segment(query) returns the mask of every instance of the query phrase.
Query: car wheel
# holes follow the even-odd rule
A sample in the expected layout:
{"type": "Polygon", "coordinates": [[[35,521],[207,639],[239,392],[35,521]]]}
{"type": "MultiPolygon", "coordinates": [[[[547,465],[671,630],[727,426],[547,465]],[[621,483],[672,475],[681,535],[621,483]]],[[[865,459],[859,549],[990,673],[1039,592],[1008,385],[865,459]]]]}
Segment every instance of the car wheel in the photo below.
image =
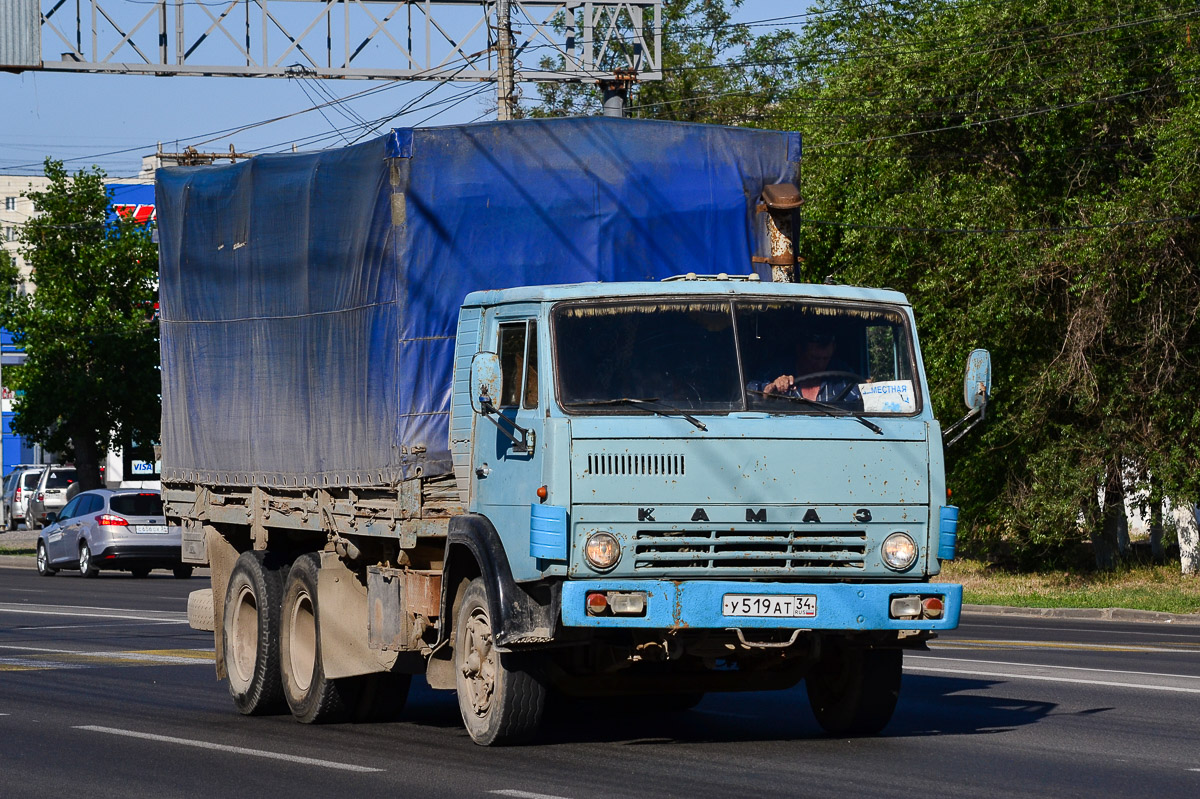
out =
{"type": "Polygon", "coordinates": [[[260,715],[278,712],[284,708],[280,668],[280,622],[283,579],[282,570],[273,563],[268,563],[265,552],[248,551],[240,555],[231,572],[225,595],[222,622],[223,644],[223,658],[228,676],[230,693],[239,712],[246,715],[260,715]]]}
{"type": "Polygon", "coordinates": [[[81,576],[88,578],[96,577],[99,571],[93,560],[89,545],[85,542],[80,542],[79,553],[78,566],[81,576]]]}
{"type": "Polygon", "coordinates": [[[172,572],[175,578],[180,579],[187,579],[192,576],[194,567],[190,564],[182,564],[173,567],[172,572]]]}
{"type": "Polygon", "coordinates": [[[300,557],[291,567],[283,596],[280,647],[281,674],[284,696],[295,718],[303,723],[318,723],[338,721],[348,718],[356,705],[363,681],[355,678],[333,679],[326,677],[323,665],[320,638],[320,611],[318,596],[319,555],[314,553],[300,557]]]}
{"type": "Polygon", "coordinates": [[[482,745],[498,745],[520,743],[531,739],[540,725],[546,702],[546,687],[540,653],[500,652],[496,645],[486,586],[483,578],[475,578],[465,587],[454,623],[454,658],[458,704],[466,729],[475,743],[482,745]]]}
{"type": "Polygon", "coordinates": [[[39,540],[36,550],[36,560],[38,573],[42,576],[52,576],[57,573],[57,570],[49,565],[48,554],[44,543],[39,540]]]}

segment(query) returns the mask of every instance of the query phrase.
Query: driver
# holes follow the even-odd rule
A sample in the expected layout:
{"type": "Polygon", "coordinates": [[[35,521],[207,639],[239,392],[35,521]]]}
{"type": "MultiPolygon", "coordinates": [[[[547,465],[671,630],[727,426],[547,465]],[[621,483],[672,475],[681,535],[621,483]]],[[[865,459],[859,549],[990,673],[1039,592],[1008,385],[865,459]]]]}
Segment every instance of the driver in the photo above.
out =
{"type": "Polygon", "coordinates": [[[757,391],[769,395],[800,397],[814,401],[848,403],[861,406],[862,400],[856,380],[849,368],[834,359],[836,336],[829,332],[805,331],[797,339],[794,373],[781,375],[772,380],[752,381],[747,386],[750,391],[757,391]]]}

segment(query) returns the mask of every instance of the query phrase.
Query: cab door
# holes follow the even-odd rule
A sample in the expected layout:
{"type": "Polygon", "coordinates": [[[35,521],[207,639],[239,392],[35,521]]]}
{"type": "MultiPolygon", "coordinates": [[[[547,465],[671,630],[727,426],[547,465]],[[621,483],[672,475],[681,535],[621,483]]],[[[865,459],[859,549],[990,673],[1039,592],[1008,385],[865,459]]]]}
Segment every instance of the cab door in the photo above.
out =
{"type": "Polygon", "coordinates": [[[476,510],[489,518],[501,537],[515,580],[534,579],[540,575],[537,562],[530,554],[531,506],[538,503],[537,490],[543,484],[542,421],[545,411],[539,375],[548,373],[542,368],[543,349],[539,341],[540,327],[532,307],[522,312],[518,309],[509,309],[495,321],[494,336],[489,337],[499,358],[501,377],[499,397],[495,404],[498,412],[476,420],[472,488],[476,510]],[[504,432],[526,442],[525,451],[504,432]]]}

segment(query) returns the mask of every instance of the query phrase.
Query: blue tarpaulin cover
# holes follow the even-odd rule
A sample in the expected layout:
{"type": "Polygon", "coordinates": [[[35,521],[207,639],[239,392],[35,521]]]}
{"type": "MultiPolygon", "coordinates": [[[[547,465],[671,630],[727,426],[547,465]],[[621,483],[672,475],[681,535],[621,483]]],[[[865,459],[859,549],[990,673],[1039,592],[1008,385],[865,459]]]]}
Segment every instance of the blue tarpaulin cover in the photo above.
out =
{"type": "Polygon", "coordinates": [[[451,472],[448,432],[455,327],[462,298],[473,290],[591,281],[654,280],[681,273],[747,273],[760,249],[755,206],[765,184],[797,181],[800,153],[799,134],[651,121],[583,117],[401,130],[364,144],[310,154],[263,155],[229,166],[163,168],[158,172],[164,480],[243,485],[391,485],[420,472],[431,475],[451,472]]]}

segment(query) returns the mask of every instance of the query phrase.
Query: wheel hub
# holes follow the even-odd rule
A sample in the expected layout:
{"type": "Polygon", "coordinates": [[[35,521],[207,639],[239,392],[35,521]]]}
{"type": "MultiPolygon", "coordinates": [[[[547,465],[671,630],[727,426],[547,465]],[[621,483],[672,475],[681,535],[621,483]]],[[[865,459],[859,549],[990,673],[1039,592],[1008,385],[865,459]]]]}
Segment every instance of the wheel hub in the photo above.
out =
{"type": "Polygon", "coordinates": [[[462,673],[466,681],[471,707],[478,716],[487,715],[494,694],[497,666],[497,653],[495,649],[489,622],[485,614],[477,612],[469,618],[465,631],[465,656],[462,662],[462,673]]]}

